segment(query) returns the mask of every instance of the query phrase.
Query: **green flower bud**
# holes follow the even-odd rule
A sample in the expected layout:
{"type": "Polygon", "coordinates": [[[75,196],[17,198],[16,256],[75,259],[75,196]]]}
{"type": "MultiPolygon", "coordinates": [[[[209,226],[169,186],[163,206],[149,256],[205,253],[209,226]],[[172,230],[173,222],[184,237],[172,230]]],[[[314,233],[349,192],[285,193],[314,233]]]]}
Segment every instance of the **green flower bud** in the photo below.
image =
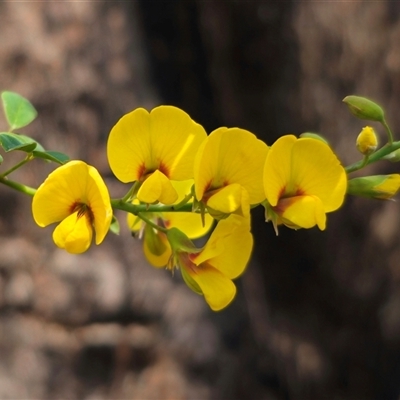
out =
{"type": "Polygon", "coordinates": [[[369,126],[365,126],[360,133],[357,138],[356,145],[358,150],[364,155],[369,155],[373,153],[377,148],[378,143],[376,134],[373,128],[369,126]]]}
{"type": "Polygon", "coordinates": [[[344,98],[343,101],[348,107],[352,114],[358,118],[368,120],[382,122],[384,121],[384,112],[382,108],[377,104],[366,98],[352,95],[344,98]]]}
{"type": "Polygon", "coordinates": [[[400,187],[400,174],[392,174],[388,175],[381,175],[371,176],[356,178],[349,180],[348,184],[347,193],[351,195],[361,196],[371,198],[382,199],[387,200],[392,198],[398,191],[400,187]]]}

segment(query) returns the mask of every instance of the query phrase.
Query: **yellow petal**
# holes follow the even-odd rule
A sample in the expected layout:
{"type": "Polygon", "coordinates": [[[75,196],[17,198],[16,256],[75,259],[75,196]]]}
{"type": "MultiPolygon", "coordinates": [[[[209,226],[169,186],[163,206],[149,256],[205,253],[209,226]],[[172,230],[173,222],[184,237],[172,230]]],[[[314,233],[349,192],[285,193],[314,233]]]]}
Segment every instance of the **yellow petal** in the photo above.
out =
{"type": "Polygon", "coordinates": [[[381,199],[391,199],[398,191],[400,187],[400,175],[398,174],[389,174],[391,175],[387,175],[386,179],[384,179],[382,183],[377,185],[372,190],[376,193],[375,197],[381,199]]]}
{"type": "Polygon", "coordinates": [[[178,197],[175,203],[178,203],[182,201],[186,196],[187,195],[191,193],[192,186],[194,185],[194,180],[192,179],[187,179],[189,180],[179,181],[171,181],[171,183],[174,188],[178,194],[178,197]]]}
{"type": "Polygon", "coordinates": [[[171,179],[176,180],[185,180],[193,178],[193,170],[194,158],[201,143],[206,139],[207,135],[203,127],[191,119],[189,115],[177,107],[169,106],[160,106],[153,109],[151,113],[151,124],[152,150],[154,157],[158,157],[160,161],[169,172],[165,174],[171,179]]]}
{"type": "Polygon", "coordinates": [[[96,245],[100,244],[104,239],[109,230],[113,214],[108,190],[103,180],[97,170],[93,166],[88,166],[87,173],[88,173],[86,191],[87,204],[93,215],[94,220],[93,222],[96,236],[95,241],[96,245]]]}
{"type": "Polygon", "coordinates": [[[150,119],[150,114],[144,108],[138,108],[122,117],[112,129],[109,136],[107,144],[107,155],[111,170],[118,179],[123,182],[132,182],[140,179],[147,169],[156,169],[157,165],[151,154],[150,119]]]}
{"type": "Polygon", "coordinates": [[[343,202],[347,187],[347,176],[345,171],[340,162],[329,146],[321,141],[307,138],[301,138],[294,143],[292,151],[292,173],[291,178],[293,183],[299,190],[298,195],[305,195],[316,196],[322,201],[325,212],[330,212],[339,208],[343,202]]]}
{"type": "Polygon", "coordinates": [[[195,282],[200,288],[208,304],[213,311],[219,311],[226,307],[234,299],[236,292],[236,288],[234,284],[231,280],[216,269],[206,264],[202,264],[196,268],[196,271],[189,269],[184,270],[195,282]]]}
{"type": "Polygon", "coordinates": [[[144,203],[150,203],[160,202],[164,204],[172,204],[178,199],[178,195],[176,191],[173,187],[170,180],[161,172],[157,170],[150,175],[142,184],[138,192],[137,196],[140,201],[144,203]]]}
{"type": "MultiPolygon", "coordinates": [[[[238,184],[231,184],[218,190],[208,199],[206,204],[214,210],[220,211],[220,212],[228,214],[232,213],[239,209],[242,205],[242,196],[244,189],[238,184]]],[[[250,208],[250,204],[246,203],[248,204],[243,206],[248,209],[250,208]]],[[[248,202],[248,195],[247,200],[248,202]]]]}
{"type": "Polygon", "coordinates": [[[214,230],[205,247],[201,253],[192,256],[192,261],[197,265],[206,262],[221,272],[232,280],[242,274],[246,267],[251,255],[253,244],[253,238],[250,229],[250,218],[246,218],[236,215],[231,215],[226,219],[220,221],[214,230]]]}
{"type": "Polygon", "coordinates": [[[171,248],[165,234],[161,232],[154,230],[151,226],[146,225],[145,230],[143,246],[145,256],[149,263],[155,267],[162,267],[166,266],[170,258],[172,253],[171,248]]]}
{"type": "Polygon", "coordinates": [[[201,215],[199,214],[188,212],[164,212],[166,213],[161,213],[160,217],[164,220],[164,224],[166,228],[177,228],[183,232],[187,236],[191,239],[196,239],[202,237],[208,233],[212,226],[214,221],[212,217],[208,214],[205,215],[205,222],[204,227],[202,223],[201,215]]]}
{"type": "Polygon", "coordinates": [[[239,128],[229,128],[223,127],[212,132],[200,148],[196,156],[194,167],[194,171],[196,195],[197,200],[202,200],[205,191],[216,189],[233,184],[239,184],[248,192],[250,203],[255,204],[262,202],[265,198],[262,184],[263,167],[268,150],[268,146],[250,132],[239,128]]]}
{"type": "Polygon", "coordinates": [[[326,224],[326,215],[321,200],[315,196],[296,196],[280,200],[277,208],[281,211],[278,212],[281,217],[284,224],[294,229],[301,228],[311,228],[317,225],[321,230],[325,230],[326,224]]]}
{"type": "Polygon", "coordinates": [[[149,113],[141,108],[135,110],[121,118],[113,128],[110,133],[107,146],[107,153],[110,166],[116,177],[123,182],[131,182],[139,179],[146,174],[153,172],[158,169],[170,179],[181,180],[193,178],[193,163],[195,154],[202,141],[206,138],[206,133],[202,126],[193,121],[188,114],[178,108],[171,106],[160,106],[155,108],[149,113]]]}
{"type": "Polygon", "coordinates": [[[85,252],[90,246],[92,239],[92,228],[89,219],[86,215],[78,216],[78,212],[75,212],[64,219],[55,229],[53,233],[53,239],[56,245],[61,248],[64,249],[70,253],[77,254],[85,252]]]}
{"type": "Polygon", "coordinates": [[[264,185],[266,197],[271,206],[276,206],[281,195],[286,191],[291,179],[291,154],[293,145],[296,141],[296,137],[292,135],[285,135],[277,140],[270,148],[265,161],[264,170],[264,185]]]}

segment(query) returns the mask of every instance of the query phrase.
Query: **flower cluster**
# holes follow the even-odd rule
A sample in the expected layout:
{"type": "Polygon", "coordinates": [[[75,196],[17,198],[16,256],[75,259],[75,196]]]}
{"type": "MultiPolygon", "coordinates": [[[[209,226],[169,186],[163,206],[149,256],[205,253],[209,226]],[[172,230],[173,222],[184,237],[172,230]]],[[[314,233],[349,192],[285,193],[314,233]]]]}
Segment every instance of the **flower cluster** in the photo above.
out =
{"type": "Polygon", "coordinates": [[[186,284],[195,292],[202,295],[213,310],[220,310],[227,306],[235,296],[236,288],[232,281],[243,273],[250,259],[253,245],[250,208],[260,205],[265,207],[266,221],[272,221],[276,231],[280,224],[296,229],[318,226],[322,231],[326,226],[326,214],[338,209],[344,201],[347,185],[347,176],[345,170],[328,144],[315,137],[296,138],[292,135],[283,136],[269,147],[252,133],[244,129],[221,127],[209,134],[185,112],[173,106],[158,106],[150,112],[139,108],[122,117],[111,130],[107,145],[107,154],[110,167],[115,176],[123,183],[132,183],[130,190],[122,199],[111,200],[104,182],[95,168],[80,161],[71,161],[54,170],[36,192],[32,208],[35,221],[41,226],[60,221],[53,234],[56,245],[72,253],[81,253],[89,248],[94,230],[97,244],[102,242],[112,222],[112,207],[128,211],[127,223],[133,234],[143,240],[144,254],[151,265],[172,270],[179,269],[186,284]],[[203,247],[196,247],[193,240],[209,235],[203,247]]]}
{"type": "Polygon", "coordinates": [[[150,111],[139,108],[123,116],[111,130],[107,144],[107,156],[111,170],[119,181],[132,184],[126,195],[118,199],[111,199],[106,185],[96,168],[78,160],[71,161],[64,153],[46,150],[34,139],[15,132],[35,119],[38,113],[28,100],[12,92],[2,92],[1,97],[9,130],[0,134],[0,145],[6,153],[15,150],[27,153],[25,159],[0,174],[0,183],[27,194],[33,196],[32,211],[34,220],[41,228],[57,222],[52,238],[57,246],[71,253],[78,254],[87,251],[94,240],[97,245],[102,243],[109,231],[118,232],[119,224],[112,212],[117,209],[127,211],[127,224],[133,235],[143,240],[144,255],[152,266],[173,271],[178,269],[189,288],[203,296],[211,309],[217,311],[226,307],[234,299],[236,287],[232,280],[240,276],[245,270],[252,254],[251,209],[260,205],[265,208],[265,221],[271,221],[277,234],[280,225],[295,229],[319,227],[323,231],[327,224],[327,214],[340,208],[347,194],[383,200],[391,200],[400,189],[400,174],[348,177],[351,173],[379,160],[400,162],[400,141],[396,142],[386,121],[383,109],[371,100],[356,96],[347,96],[343,101],[357,118],[381,124],[387,133],[387,144],[378,149],[378,135],[373,127],[364,126],[354,143],[363,158],[345,168],[324,138],[314,133],[303,133],[298,137],[289,134],[282,137],[269,146],[245,129],[220,127],[209,134],[185,112],[174,106],[159,106],[150,111]],[[36,190],[9,179],[10,174],[36,157],[60,164],[36,190]]]}

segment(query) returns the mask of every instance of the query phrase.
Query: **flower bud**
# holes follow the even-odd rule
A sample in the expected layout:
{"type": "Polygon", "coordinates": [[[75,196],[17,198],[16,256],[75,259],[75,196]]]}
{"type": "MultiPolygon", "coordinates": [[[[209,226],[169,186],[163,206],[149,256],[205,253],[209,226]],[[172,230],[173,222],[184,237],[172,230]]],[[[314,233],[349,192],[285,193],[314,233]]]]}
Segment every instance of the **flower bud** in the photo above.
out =
{"type": "Polygon", "coordinates": [[[369,155],[373,153],[377,148],[378,143],[376,134],[373,128],[369,126],[365,126],[360,133],[357,138],[356,145],[358,150],[364,155],[369,155]]]}
{"type": "Polygon", "coordinates": [[[366,98],[352,95],[344,98],[343,101],[348,107],[352,114],[361,119],[383,122],[384,120],[384,112],[382,108],[377,104],[366,98]]]}
{"type": "Polygon", "coordinates": [[[353,195],[361,196],[371,198],[382,199],[387,200],[392,198],[398,191],[400,187],[400,174],[391,174],[389,175],[379,175],[356,178],[349,180],[348,184],[347,193],[353,195]]]}

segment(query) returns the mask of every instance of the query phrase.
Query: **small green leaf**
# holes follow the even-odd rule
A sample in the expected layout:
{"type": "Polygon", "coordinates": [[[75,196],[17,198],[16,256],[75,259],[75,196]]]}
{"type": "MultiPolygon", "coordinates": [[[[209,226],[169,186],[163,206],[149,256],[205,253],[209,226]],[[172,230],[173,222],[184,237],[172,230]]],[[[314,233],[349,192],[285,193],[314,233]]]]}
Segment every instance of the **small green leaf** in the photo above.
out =
{"type": "Polygon", "coordinates": [[[3,158],[0,154],[0,165],[3,161],[3,158]]]}
{"type": "Polygon", "coordinates": [[[17,129],[25,126],[32,122],[37,116],[37,111],[29,101],[23,97],[16,93],[7,91],[3,91],[1,95],[5,115],[11,130],[17,129]]]}
{"type": "Polygon", "coordinates": [[[112,221],[110,227],[110,231],[115,234],[118,235],[119,235],[120,231],[120,227],[119,222],[115,216],[113,214],[112,221]]]}
{"type": "Polygon", "coordinates": [[[31,152],[37,147],[38,143],[32,139],[26,136],[13,133],[6,132],[2,132],[0,135],[0,144],[6,152],[15,150],[19,150],[27,152],[31,152]]]}
{"type": "Polygon", "coordinates": [[[36,158],[39,158],[55,162],[59,164],[64,164],[70,160],[69,156],[63,153],[55,151],[40,151],[34,150],[32,155],[36,158]]]}

